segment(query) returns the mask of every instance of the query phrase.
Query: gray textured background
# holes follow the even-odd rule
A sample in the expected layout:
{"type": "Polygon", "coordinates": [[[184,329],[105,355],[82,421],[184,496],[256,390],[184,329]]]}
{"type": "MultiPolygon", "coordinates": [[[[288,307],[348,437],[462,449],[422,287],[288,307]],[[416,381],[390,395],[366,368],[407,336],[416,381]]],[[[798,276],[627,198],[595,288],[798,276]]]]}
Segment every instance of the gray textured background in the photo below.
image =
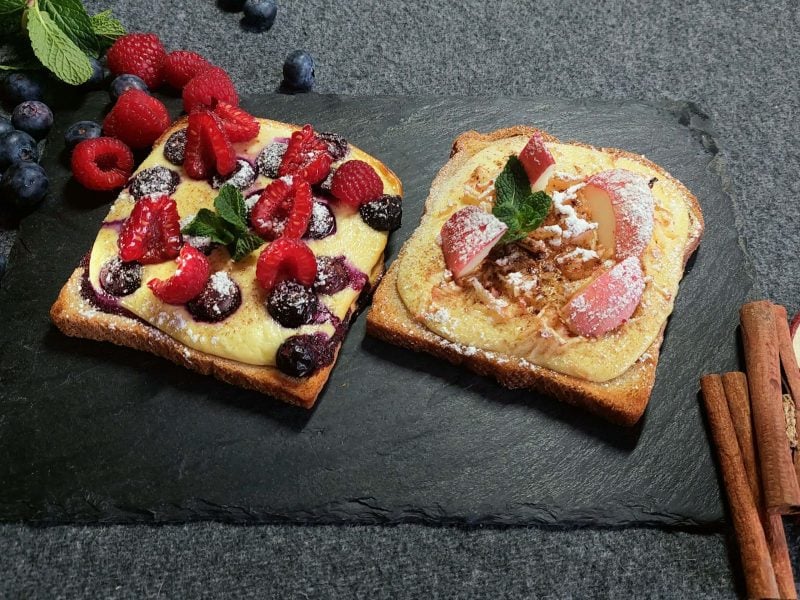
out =
{"type": "MultiPolygon", "coordinates": [[[[796,0],[745,2],[546,1],[529,2],[431,1],[415,3],[351,0],[347,2],[299,1],[281,5],[274,29],[266,34],[246,34],[238,28],[238,16],[219,12],[210,0],[176,3],[124,0],[117,2],[87,1],[93,11],[112,7],[130,30],[156,30],[169,48],[195,49],[229,71],[242,94],[276,89],[284,55],[294,48],[306,48],[317,58],[317,91],[355,94],[552,95],[579,97],[694,100],[714,118],[740,228],[765,295],[795,312],[800,304],[800,257],[798,251],[800,144],[800,9],[796,0]]],[[[396,598],[401,597],[609,597],[728,598],[735,594],[728,539],[723,535],[634,529],[559,531],[543,529],[475,530],[405,526],[391,528],[265,526],[244,528],[213,523],[163,527],[61,527],[38,529],[14,525],[0,525],[0,597],[156,597],[203,596],[396,598]]],[[[797,572],[800,528],[792,527],[789,533],[797,572]]]]}

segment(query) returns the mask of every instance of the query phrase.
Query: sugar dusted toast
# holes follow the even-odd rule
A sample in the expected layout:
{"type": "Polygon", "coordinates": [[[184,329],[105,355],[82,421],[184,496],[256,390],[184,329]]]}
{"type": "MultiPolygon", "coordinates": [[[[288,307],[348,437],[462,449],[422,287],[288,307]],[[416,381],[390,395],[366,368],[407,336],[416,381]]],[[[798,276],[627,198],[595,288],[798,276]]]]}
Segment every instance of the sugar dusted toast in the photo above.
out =
{"type": "MultiPolygon", "coordinates": [[[[402,183],[385,165],[334,134],[313,134],[317,153],[330,154],[313,175],[309,166],[299,175],[278,176],[300,127],[258,118],[258,136],[233,145],[238,163],[234,171],[224,177],[211,174],[206,178],[190,178],[184,165],[186,118],[166,131],[114,202],[90,252],[70,276],[51,309],[51,320],[66,335],[108,342],[150,352],[195,371],[308,408],[314,405],[332,370],[348,326],[383,273],[383,252],[394,221],[399,217],[402,183]],[[126,234],[137,206],[168,212],[172,206],[164,195],[173,201],[184,233],[177,238],[181,253],[177,259],[124,261],[122,248],[132,236],[126,234]],[[251,233],[256,232],[267,241],[234,261],[234,247],[187,230],[202,209],[220,212],[215,203],[224,185],[228,197],[232,186],[241,192],[236,204],[251,233]],[[210,273],[200,294],[182,303],[166,302],[149,284],[155,279],[168,281],[186,267],[183,253],[206,256],[210,273]],[[339,168],[350,161],[361,161],[374,175],[371,193],[376,196],[376,178],[384,194],[376,198],[360,198],[373,212],[358,211],[358,205],[334,196],[330,189],[339,168]],[[282,262],[259,260],[269,249],[304,247],[302,256],[281,257],[282,262]],[[305,233],[289,236],[289,229],[299,223],[305,233]],[[263,287],[267,277],[272,288],[263,287]]],[[[302,160],[311,154],[305,149],[297,154],[302,160]]]]}
{"type": "Polygon", "coordinates": [[[647,158],[620,150],[593,147],[579,143],[564,144],[545,132],[530,127],[515,127],[484,134],[469,131],[456,138],[450,158],[433,181],[420,226],[405,244],[376,291],[367,320],[368,333],[391,343],[431,354],[495,379],[508,388],[529,388],[585,408],[619,424],[632,425],[643,415],[653,386],[661,342],[685,264],[700,242],[704,222],[698,202],[685,186],[647,158]],[[492,222],[498,200],[498,176],[510,166],[512,156],[518,157],[517,177],[528,175],[529,192],[541,191],[553,198],[544,221],[516,242],[497,242],[507,225],[492,222]]]}

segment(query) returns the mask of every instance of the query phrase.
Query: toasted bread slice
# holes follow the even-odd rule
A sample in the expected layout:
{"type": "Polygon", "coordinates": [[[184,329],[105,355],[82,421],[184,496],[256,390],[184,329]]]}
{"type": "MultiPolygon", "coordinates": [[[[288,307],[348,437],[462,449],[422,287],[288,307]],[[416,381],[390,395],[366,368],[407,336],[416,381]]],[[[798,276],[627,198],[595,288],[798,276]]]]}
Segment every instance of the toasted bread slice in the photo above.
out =
{"type": "MultiPolygon", "coordinates": [[[[649,347],[624,372],[606,381],[597,381],[565,374],[510,354],[482,349],[476,344],[466,344],[448,339],[431,330],[418,316],[411,313],[398,289],[398,272],[405,261],[415,261],[404,266],[431,272],[431,265],[420,259],[417,245],[427,244],[426,249],[431,255],[431,229],[424,227],[426,220],[435,218],[432,213],[446,213],[445,189],[472,158],[492,144],[519,138],[515,143],[520,146],[538,130],[521,126],[496,131],[489,134],[467,132],[456,138],[449,162],[442,168],[432,184],[421,226],[405,245],[385,276],[374,296],[372,307],[367,317],[367,329],[369,333],[384,340],[413,350],[424,351],[456,364],[463,365],[480,374],[493,377],[506,387],[531,389],[583,407],[613,422],[629,426],[638,421],[645,409],[654,383],[659,351],[672,302],[649,347]]],[[[669,184],[685,205],[688,216],[687,235],[683,246],[682,267],[699,244],[703,229],[703,218],[698,202],[689,190],[660,167],[641,156],[615,149],[598,149],[580,143],[570,145],[607,154],[614,159],[631,161],[669,184]]],[[[560,144],[553,136],[540,131],[545,141],[560,144]]]]}

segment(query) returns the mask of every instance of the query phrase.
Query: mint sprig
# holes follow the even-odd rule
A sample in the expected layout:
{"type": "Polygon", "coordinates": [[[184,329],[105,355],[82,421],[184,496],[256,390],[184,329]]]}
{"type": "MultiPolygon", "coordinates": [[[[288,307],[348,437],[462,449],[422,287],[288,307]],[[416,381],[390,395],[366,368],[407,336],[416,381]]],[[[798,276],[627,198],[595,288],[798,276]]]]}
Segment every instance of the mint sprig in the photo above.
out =
{"type": "Polygon", "coordinates": [[[200,210],[192,221],[181,230],[183,234],[210,238],[212,241],[226,246],[234,261],[240,261],[266,242],[250,231],[247,224],[247,212],[243,195],[237,188],[230,184],[224,184],[214,202],[215,212],[204,208],[200,210]]]}
{"type": "Polygon", "coordinates": [[[501,243],[511,243],[524,238],[532,231],[539,227],[545,219],[549,211],[552,201],[551,197],[543,191],[532,192],[528,178],[523,166],[518,157],[511,155],[502,172],[495,178],[495,192],[496,198],[493,210],[493,215],[507,225],[508,229],[501,240],[501,243]]]}
{"type": "MultiPolygon", "coordinates": [[[[125,32],[120,22],[112,17],[108,10],[92,16],[88,14],[81,0],[0,0],[0,31],[3,35],[3,45],[11,48],[11,52],[5,51],[3,55],[24,57],[32,52],[38,63],[64,82],[74,85],[84,83],[93,75],[89,57],[98,57],[114,40],[125,32]]],[[[0,65],[0,70],[6,70],[36,67],[30,60],[5,60],[0,65]]]]}

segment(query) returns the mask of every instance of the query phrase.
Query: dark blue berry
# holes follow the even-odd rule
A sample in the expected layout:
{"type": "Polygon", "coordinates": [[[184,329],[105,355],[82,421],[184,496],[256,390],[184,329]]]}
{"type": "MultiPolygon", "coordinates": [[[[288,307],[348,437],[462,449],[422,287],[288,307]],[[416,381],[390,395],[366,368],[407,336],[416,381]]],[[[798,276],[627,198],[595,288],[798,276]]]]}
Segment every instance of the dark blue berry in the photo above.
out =
{"type": "Polygon", "coordinates": [[[256,179],[256,173],[252,165],[247,161],[242,159],[238,159],[234,172],[226,178],[218,175],[214,175],[211,180],[211,184],[214,189],[218,189],[226,184],[230,184],[240,190],[244,190],[250,187],[256,179]]]}
{"type": "Polygon", "coordinates": [[[308,323],[313,319],[313,314],[317,306],[317,297],[311,289],[295,281],[285,280],[274,287],[267,298],[267,308],[270,315],[283,326],[289,328],[296,328],[308,323]]]}
{"type": "Polygon", "coordinates": [[[242,23],[246,30],[261,32],[269,30],[272,26],[275,20],[277,12],[277,5],[275,0],[246,0],[243,7],[244,15],[242,23]]]}
{"type": "Polygon", "coordinates": [[[70,126],[66,131],[64,137],[66,147],[71,150],[79,143],[87,139],[97,138],[102,136],[102,129],[101,125],[93,121],[79,121],[70,126]]]}
{"type": "Polygon", "coordinates": [[[350,272],[343,256],[332,257],[324,256],[319,256],[317,259],[317,274],[313,286],[314,291],[320,294],[330,295],[338,292],[348,287],[350,280],[350,272]]]}
{"type": "Polygon", "coordinates": [[[22,102],[30,100],[43,100],[43,89],[40,83],[29,76],[22,73],[14,73],[7,76],[3,82],[2,89],[2,97],[4,102],[9,106],[15,106],[22,102]]]}
{"type": "Polygon", "coordinates": [[[27,133],[37,140],[45,139],[53,124],[53,113],[47,105],[39,101],[34,100],[23,102],[16,106],[12,114],[12,124],[16,129],[27,133]]]}
{"type": "Polygon", "coordinates": [[[0,117],[0,137],[1,137],[8,133],[13,132],[14,128],[10,121],[10,120],[0,117]]]}
{"type": "Polygon", "coordinates": [[[24,132],[15,130],[0,137],[0,170],[4,169],[17,162],[37,162],[39,158],[38,149],[35,141],[31,136],[24,132]]]}
{"type": "Polygon", "coordinates": [[[82,84],[83,87],[87,89],[99,89],[103,84],[107,76],[107,73],[100,61],[92,57],[88,57],[92,68],[92,75],[87,81],[82,84]]]}
{"type": "Polygon", "coordinates": [[[314,60],[308,52],[301,50],[296,50],[288,55],[283,66],[283,86],[291,91],[302,92],[307,92],[312,89],[315,81],[314,60]]]}
{"type": "Polygon", "coordinates": [[[322,366],[320,359],[319,347],[326,343],[319,334],[306,334],[292,336],[282,343],[277,352],[276,359],[276,365],[281,372],[294,377],[305,377],[311,375],[322,366]]]}
{"type": "Polygon", "coordinates": [[[163,151],[166,159],[173,164],[180,166],[183,164],[185,156],[186,137],[187,133],[185,128],[172,133],[165,143],[163,151]]]}
{"type": "Polygon", "coordinates": [[[1,281],[5,273],[7,264],[7,257],[4,253],[0,252],[0,279],[1,281]]]}
{"type": "Polygon", "coordinates": [[[402,215],[401,200],[399,196],[383,195],[376,199],[361,205],[359,209],[359,213],[366,224],[379,231],[393,231],[397,229],[401,226],[401,219],[402,215]]]}
{"type": "Polygon", "coordinates": [[[336,220],[330,208],[327,204],[315,200],[312,207],[312,213],[304,237],[312,239],[322,239],[331,235],[336,231],[336,220]]]}
{"type": "Polygon", "coordinates": [[[143,170],[132,177],[129,183],[129,193],[137,200],[143,197],[160,194],[172,195],[180,182],[180,177],[178,173],[161,166],[155,166],[143,170]]]}
{"type": "Polygon", "coordinates": [[[239,12],[243,10],[245,4],[245,0],[218,0],[217,3],[220,8],[225,11],[232,12],[239,12]]]}
{"type": "Polygon", "coordinates": [[[120,257],[116,256],[104,264],[101,269],[99,276],[99,282],[104,291],[109,294],[116,297],[125,296],[131,294],[141,287],[143,272],[143,268],[141,264],[137,262],[123,262],[120,257]]]}
{"type": "Polygon", "coordinates": [[[318,134],[318,137],[324,141],[327,144],[329,153],[335,161],[341,160],[347,154],[349,146],[348,143],[344,137],[336,133],[328,132],[323,132],[318,134]]]}
{"type": "Polygon", "coordinates": [[[30,162],[19,162],[10,166],[5,172],[0,180],[0,197],[3,203],[10,203],[9,207],[18,214],[25,214],[34,208],[44,197],[49,187],[49,181],[44,170],[40,165],[30,162]]]}
{"type": "Polygon", "coordinates": [[[128,74],[123,74],[116,77],[111,83],[109,91],[112,100],[115,101],[125,92],[131,89],[135,89],[150,93],[149,90],[145,82],[137,76],[128,74]]]}
{"type": "Polygon", "coordinates": [[[240,288],[232,278],[225,271],[220,271],[213,274],[209,279],[203,291],[186,305],[187,309],[196,320],[203,322],[220,322],[235,312],[241,305],[242,300],[240,288]]]}

